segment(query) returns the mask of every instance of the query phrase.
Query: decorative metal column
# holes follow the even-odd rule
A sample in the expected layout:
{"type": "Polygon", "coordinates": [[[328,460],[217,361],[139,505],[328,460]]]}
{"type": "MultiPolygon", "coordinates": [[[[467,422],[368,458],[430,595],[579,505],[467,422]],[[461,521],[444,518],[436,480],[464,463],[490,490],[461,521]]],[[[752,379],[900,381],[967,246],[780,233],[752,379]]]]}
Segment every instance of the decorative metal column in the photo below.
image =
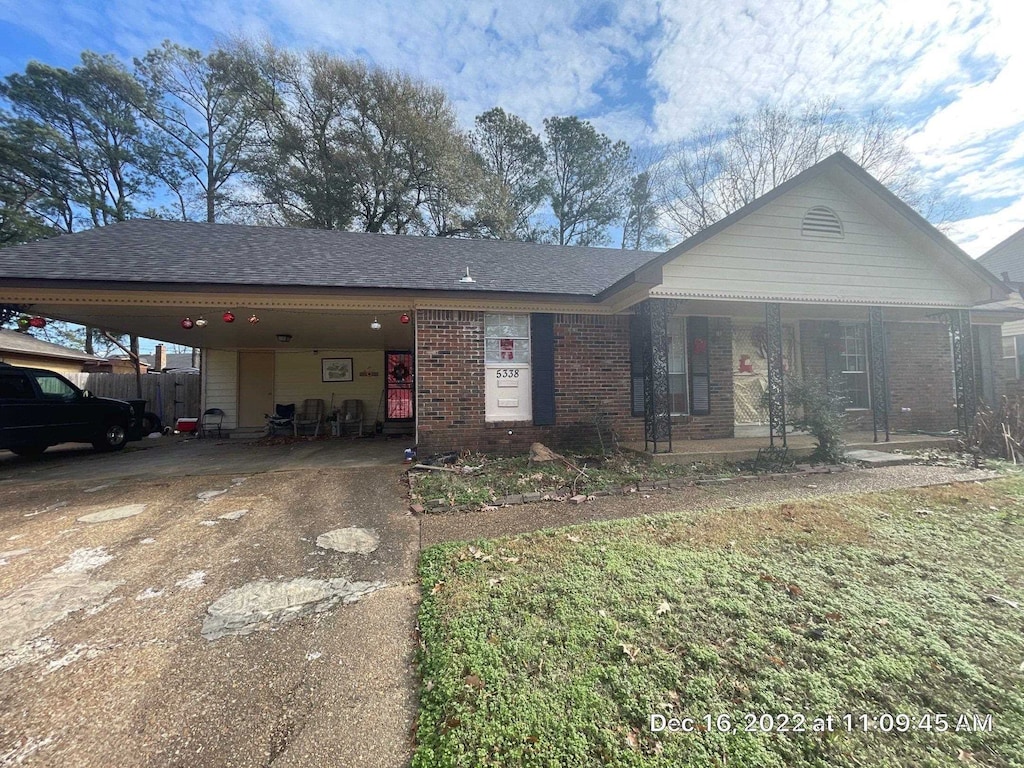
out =
{"type": "Polygon", "coordinates": [[[870,356],[871,355],[870,381],[874,442],[879,442],[879,432],[884,433],[884,441],[888,442],[890,438],[889,413],[889,395],[887,361],[883,315],[881,307],[870,307],[868,311],[870,356]]]}
{"type": "Polygon", "coordinates": [[[766,303],[766,332],[768,387],[768,404],[771,447],[775,448],[776,438],[780,438],[782,447],[787,446],[783,359],[783,346],[780,303],[766,303]]]}
{"type": "Polygon", "coordinates": [[[641,325],[642,347],[642,360],[644,379],[645,450],[650,446],[656,454],[659,450],[659,443],[667,443],[668,452],[672,451],[670,402],[668,368],[668,321],[671,311],[671,302],[667,299],[648,299],[637,306],[641,325]]]}
{"type": "Polygon", "coordinates": [[[977,397],[975,375],[975,354],[970,314],[968,310],[957,310],[948,312],[947,317],[952,343],[954,380],[957,414],[957,428],[968,437],[973,427],[977,409],[977,397]]]}

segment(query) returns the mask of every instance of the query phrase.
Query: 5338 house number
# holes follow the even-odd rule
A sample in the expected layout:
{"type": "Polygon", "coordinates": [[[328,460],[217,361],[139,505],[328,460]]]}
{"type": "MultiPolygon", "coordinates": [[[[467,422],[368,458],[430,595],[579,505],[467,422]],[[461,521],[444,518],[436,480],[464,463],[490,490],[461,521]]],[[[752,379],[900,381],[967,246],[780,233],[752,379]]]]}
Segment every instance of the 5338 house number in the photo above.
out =
{"type": "Polygon", "coordinates": [[[520,369],[496,369],[496,379],[515,379],[520,377],[520,369]]]}

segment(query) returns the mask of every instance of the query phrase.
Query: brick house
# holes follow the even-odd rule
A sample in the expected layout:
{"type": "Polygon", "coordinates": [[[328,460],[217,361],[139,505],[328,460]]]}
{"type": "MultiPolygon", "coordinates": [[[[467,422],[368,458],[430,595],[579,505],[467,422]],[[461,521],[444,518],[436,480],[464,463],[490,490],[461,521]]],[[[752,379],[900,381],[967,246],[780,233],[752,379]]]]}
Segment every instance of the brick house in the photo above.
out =
{"type": "Polygon", "coordinates": [[[853,422],[885,439],[890,430],[946,431],[967,423],[977,400],[994,398],[1001,323],[1024,316],[1006,300],[1010,290],[848,158],[837,153],[666,253],[326,231],[137,220],[0,251],[0,302],[33,312],[203,348],[203,407],[221,407],[229,431],[257,433],[276,404],[319,398],[335,409],[348,400],[362,401],[368,422],[386,431],[409,431],[425,452],[464,448],[501,452],[521,450],[535,440],[561,446],[592,437],[596,419],[610,424],[624,440],[644,441],[659,452],[681,440],[753,434],[784,440],[782,392],[788,377],[818,374],[842,378],[853,422]]]}
{"type": "MultiPolygon", "coordinates": [[[[1000,278],[1020,296],[1024,297],[1024,229],[1021,229],[995,246],[978,258],[978,262],[1000,278]]],[[[1024,376],[1024,320],[1016,320],[1005,323],[1002,328],[1002,339],[1003,374],[1011,383],[1009,390],[1021,391],[1020,381],[1024,376]]]]}

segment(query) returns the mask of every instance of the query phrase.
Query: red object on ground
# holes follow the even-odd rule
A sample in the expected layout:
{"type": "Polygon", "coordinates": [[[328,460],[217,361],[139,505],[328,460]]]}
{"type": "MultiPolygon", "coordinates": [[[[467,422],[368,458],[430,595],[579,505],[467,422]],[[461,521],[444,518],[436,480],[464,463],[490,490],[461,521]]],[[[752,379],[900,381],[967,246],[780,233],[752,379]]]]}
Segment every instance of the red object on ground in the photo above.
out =
{"type": "Polygon", "coordinates": [[[182,433],[191,433],[197,431],[199,419],[197,418],[178,418],[175,423],[175,429],[182,433]]]}

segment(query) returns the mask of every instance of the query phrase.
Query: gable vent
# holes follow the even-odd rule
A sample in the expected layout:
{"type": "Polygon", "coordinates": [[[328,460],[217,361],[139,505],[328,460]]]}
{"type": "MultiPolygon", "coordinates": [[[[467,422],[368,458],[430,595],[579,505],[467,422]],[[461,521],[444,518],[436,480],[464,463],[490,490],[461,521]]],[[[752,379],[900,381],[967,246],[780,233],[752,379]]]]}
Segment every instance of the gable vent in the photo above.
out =
{"type": "Polygon", "coordinates": [[[805,236],[836,238],[844,238],[843,225],[837,214],[829,208],[822,206],[815,206],[808,210],[802,221],[801,234],[805,236]]]}

